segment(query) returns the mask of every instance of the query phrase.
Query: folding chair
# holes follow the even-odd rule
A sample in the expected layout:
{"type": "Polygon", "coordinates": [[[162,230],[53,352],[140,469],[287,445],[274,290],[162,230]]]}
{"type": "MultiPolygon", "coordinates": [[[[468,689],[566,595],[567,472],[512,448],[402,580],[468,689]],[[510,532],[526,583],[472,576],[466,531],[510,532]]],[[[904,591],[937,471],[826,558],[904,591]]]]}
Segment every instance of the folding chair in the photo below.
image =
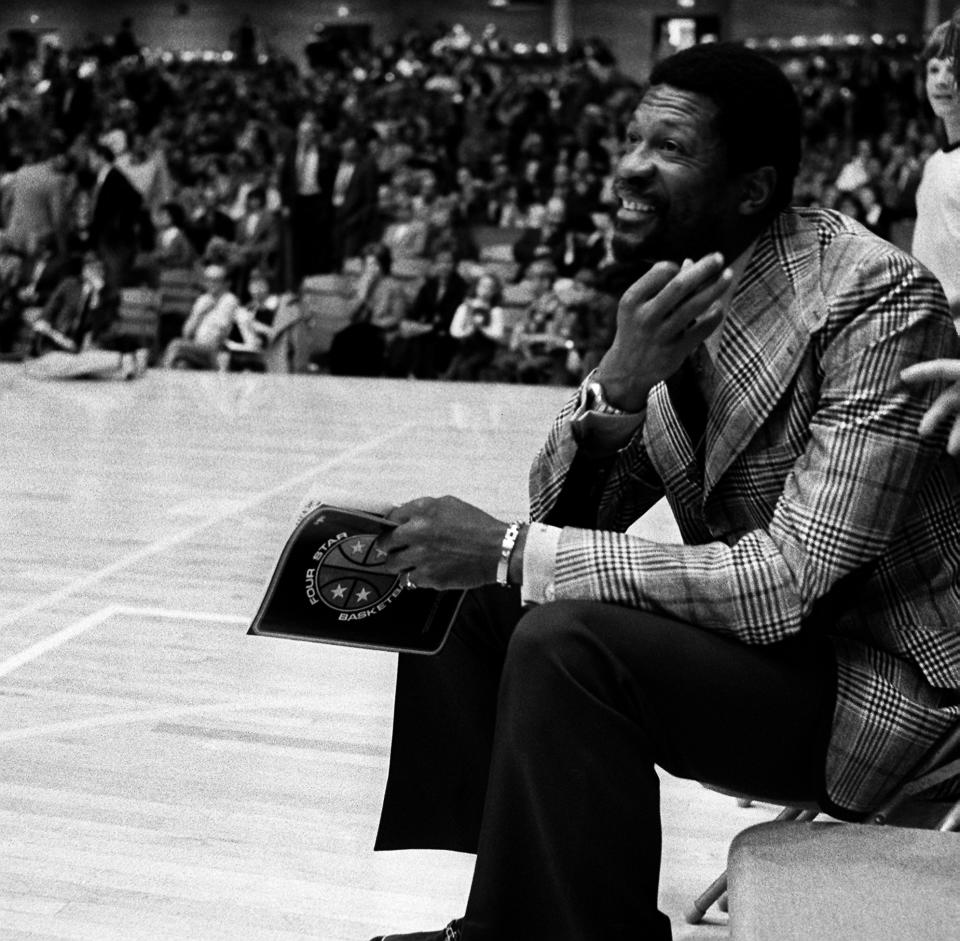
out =
{"type": "Polygon", "coordinates": [[[158,289],[160,302],[158,348],[162,351],[172,339],[180,336],[183,325],[189,316],[195,301],[202,291],[196,272],[193,268],[163,269],[159,274],[158,289]]]}
{"type": "Polygon", "coordinates": [[[304,313],[295,296],[291,294],[284,294],[280,298],[277,310],[273,320],[269,340],[262,349],[251,348],[240,345],[228,346],[229,357],[229,370],[234,371],[252,370],[258,372],[285,373],[290,371],[291,338],[294,328],[307,320],[308,315],[304,313]]]}
{"type": "Polygon", "coordinates": [[[294,371],[305,371],[309,363],[328,354],[334,336],[350,323],[351,314],[354,308],[353,287],[356,279],[335,275],[321,276],[323,280],[311,278],[304,279],[300,302],[302,316],[299,322],[289,333],[294,347],[294,371]]]}
{"type": "MultiPolygon", "coordinates": [[[[868,825],[880,826],[885,825],[951,831],[960,827],[960,801],[923,800],[922,795],[955,778],[960,776],[960,722],[941,741],[905,782],[859,826],[868,825]]],[[[699,924],[711,906],[716,902],[725,911],[728,878],[726,870],[695,900],[685,913],[685,920],[690,924],[699,924]]],[[[785,806],[773,822],[779,823],[794,821],[801,823],[813,821],[822,811],[816,804],[785,806]]],[[[750,802],[763,799],[752,795],[733,794],[722,789],[710,788],[750,802]]]]}
{"type": "Polygon", "coordinates": [[[117,322],[111,327],[111,332],[114,336],[131,338],[142,348],[147,349],[151,360],[156,358],[159,348],[160,297],[158,292],[148,288],[123,288],[120,293],[120,299],[117,322]]]}

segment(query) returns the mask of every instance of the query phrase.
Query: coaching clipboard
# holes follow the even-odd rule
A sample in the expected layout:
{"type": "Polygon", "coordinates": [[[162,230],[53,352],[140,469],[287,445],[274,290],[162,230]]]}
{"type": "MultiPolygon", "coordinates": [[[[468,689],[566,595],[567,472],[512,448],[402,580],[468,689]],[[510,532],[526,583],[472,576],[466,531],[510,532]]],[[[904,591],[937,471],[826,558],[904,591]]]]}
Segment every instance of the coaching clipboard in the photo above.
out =
{"type": "Polygon", "coordinates": [[[285,544],[248,634],[432,655],[441,649],[462,602],[464,592],[403,587],[404,577],[384,571],[385,554],[376,545],[376,537],[395,524],[379,514],[322,504],[311,509],[300,521],[285,544]]]}

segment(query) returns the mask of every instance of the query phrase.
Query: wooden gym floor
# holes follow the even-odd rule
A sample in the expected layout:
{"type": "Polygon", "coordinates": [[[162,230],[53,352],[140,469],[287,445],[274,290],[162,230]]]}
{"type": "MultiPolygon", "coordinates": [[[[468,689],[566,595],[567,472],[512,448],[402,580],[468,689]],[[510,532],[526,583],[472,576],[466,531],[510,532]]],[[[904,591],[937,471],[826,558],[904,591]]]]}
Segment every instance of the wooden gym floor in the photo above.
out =
{"type": "MultiPolygon", "coordinates": [[[[463,912],[473,858],[433,852],[372,853],[388,757],[395,665],[394,655],[244,636],[300,500],[313,485],[333,501],[365,496],[399,501],[423,494],[455,493],[506,519],[525,512],[527,467],[568,389],[286,376],[149,371],[139,382],[45,381],[28,378],[21,365],[0,364],[2,422],[0,546],[0,939],[364,941],[378,932],[433,929],[463,912]]],[[[739,809],[733,801],[663,775],[664,855],[661,901],[679,939],[726,939],[725,915],[695,929],[682,924],[682,909],[722,868],[729,839],[742,827],[771,817],[768,808],[739,809]]],[[[640,524],[641,532],[673,540],[673,522],[661,505],[640,524]]]]}

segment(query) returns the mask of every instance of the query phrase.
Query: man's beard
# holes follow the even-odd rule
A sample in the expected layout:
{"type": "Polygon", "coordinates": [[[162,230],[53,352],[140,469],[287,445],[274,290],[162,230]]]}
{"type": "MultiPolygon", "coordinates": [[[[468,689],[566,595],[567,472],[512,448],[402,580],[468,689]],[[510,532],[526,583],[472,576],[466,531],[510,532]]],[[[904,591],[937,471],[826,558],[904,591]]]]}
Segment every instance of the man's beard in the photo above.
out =
{"type": "Polygon", "coordinates": [[[614,257],[619,264],[625,267],[634,268],[645,270],[654,262],[664,257],[658,250],[655,240],[642,240],[635,236],[629,229],[617,224],[615,228],[611,245],[614,257]]]}

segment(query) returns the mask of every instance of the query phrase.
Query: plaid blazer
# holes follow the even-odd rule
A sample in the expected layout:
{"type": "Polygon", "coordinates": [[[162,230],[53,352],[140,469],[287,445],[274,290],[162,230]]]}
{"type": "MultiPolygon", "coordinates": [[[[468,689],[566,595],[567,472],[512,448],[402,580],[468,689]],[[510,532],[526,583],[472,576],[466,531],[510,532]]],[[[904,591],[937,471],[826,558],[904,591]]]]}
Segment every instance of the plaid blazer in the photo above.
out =
{"type": "Polygon", "coordinates": [[[939,284],[918,262],[836,212],[789,209],[760,237],[727,312],[708,389],[703,439],[693,440],[669,385],[661,382],[650,393],[644,425],[615,456],[568,475],[579,447],[570,426],[577,399],[564,406],[530,472],[531,517],[564,526],[557,553],[555,598],[592,599],[664,614],[755,644],[772,644],[806,627],[827,632],[837,653],[838,689],[826,769],[826,798],[835,813],[865,813],[902,781],[960,715],[960,471],[944,451],[946,433],[926,441],[917,435],[917,423],[941,387],[912,392],[898,379],[901,367],[928,359],[960,356],[960,344],[939,284]],[[626,534],[629,525],[665,493],[679,525],[684,545],[659,544],[626,534]],[[552,513],[563,490],[563,505],[580,507],[565,520],[552,513]]]}

